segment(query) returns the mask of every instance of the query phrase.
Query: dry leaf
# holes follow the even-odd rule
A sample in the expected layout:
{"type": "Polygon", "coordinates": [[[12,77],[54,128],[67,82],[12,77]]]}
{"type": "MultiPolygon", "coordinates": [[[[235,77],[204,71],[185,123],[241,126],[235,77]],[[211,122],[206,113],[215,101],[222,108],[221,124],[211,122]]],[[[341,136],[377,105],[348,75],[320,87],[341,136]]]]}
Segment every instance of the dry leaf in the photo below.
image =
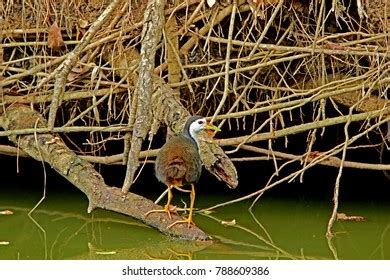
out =
{"type": "Polygon", "coordinates": [[[236,225],[236,220],[234,219],[230,221],[221,221],[222,226],[223,225],[226,225],[231,226],[236,225]]]}
{"type": "Polygon", "coordinates": [[[56,50],[63,46],[64,44],[63,38],[62,37],[61,32],[58,26],[56,20],[51,26],[48,33],[48,46],[54,50],[56,50]]]}
{"type": "Polygon", "coordinates": [[[213,7],[215,5],[216,1],[217,0],[207,0],[207,3],[209,7],[213,7]]]}
{"type": "Polygon", "coordinates": [[[84,29],[88,27],[89,23],[87,20],[81,19],[80,19],[78,23],[80,27],[84,29]]]}
{"type": "Polygon", "coordinates": [[[72,69],[67,78],[67,80],[71,82],[75,80],[83,74],[89,71],[90,67],[94,67],[90,65],[86,65],[87,61],[88,63],[89,54],[85,54],[80,60],[72,69]]]}
{"type": "Polygon", "coordinates": [[[4,211],[0,211],[0,215],[10,215],[14,214],[13,211],[9,210],[2,210],[4,211]]]}
{"type": "Polygon", "coordinates": [[[349,216],[344,213],[337,213],[336,218],[337,216],[337,220],[344,221],[354,221],[361,222],[366,220],[365,217],[361,216],[349,216]]]}

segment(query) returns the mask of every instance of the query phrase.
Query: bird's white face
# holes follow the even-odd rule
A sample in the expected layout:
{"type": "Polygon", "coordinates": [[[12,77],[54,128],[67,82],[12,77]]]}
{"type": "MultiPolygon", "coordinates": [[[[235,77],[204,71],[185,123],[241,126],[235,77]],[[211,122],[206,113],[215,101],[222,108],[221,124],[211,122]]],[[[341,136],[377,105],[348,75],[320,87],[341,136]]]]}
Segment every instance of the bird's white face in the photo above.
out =
{"type": "Polygon", "coordinates": [[[207,121],[206,122],[206,118],[201,118],[194,120],[190,125],[188,129],[189,131],[190,136],[193,138],[198,145],[199,146],[198,138],[197,136],[200,131],[203,130],[219,131],[221,130],[217,127],[211,124],[207,121]]]}
{"type": "Polygon", "coordinates": [[[193,123],[192,122],[189,129],[191,136],[194,133],[198,133],[202,130],[206,128],[207,123],[205,118],[195,120],[193,123]]]}

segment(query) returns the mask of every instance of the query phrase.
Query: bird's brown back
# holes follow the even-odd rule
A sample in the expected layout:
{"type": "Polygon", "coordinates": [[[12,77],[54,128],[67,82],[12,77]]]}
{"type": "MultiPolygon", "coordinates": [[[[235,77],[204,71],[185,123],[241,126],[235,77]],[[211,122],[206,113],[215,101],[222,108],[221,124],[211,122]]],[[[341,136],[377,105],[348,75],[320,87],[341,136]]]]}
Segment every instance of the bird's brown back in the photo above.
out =
{"type": "Polygon", "coordinates": [[[158,180],[167,185],[183,185],[197,182],[201,173],[201,161],[196,143],[181,135],[170,138],[160,150],[156,158],[155,171],[158,180]]]}

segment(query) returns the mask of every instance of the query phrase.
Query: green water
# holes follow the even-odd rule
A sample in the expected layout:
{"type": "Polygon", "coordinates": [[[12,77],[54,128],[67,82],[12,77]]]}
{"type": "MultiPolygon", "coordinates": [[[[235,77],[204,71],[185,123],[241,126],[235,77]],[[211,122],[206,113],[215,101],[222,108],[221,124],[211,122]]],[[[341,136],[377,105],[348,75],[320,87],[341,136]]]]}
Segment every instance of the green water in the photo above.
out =
{"type": "MultiPolygon", "coordinates": [[[[71,193],[61,192],[49,195],[30,217],[28,213],[40,198],[40,193],[12,193],[0,194],[0,210],[13,210],[13,215],[0,215],[0,248],[0,259],[223,259],[333,259],[334,255],[329,248],[325,235],[326,227],[331,211],[331,201],[321,201],[262,198],[255,206],[251,214],[248,210],[249,202],[238,203],[218,209],[209,215],[195,214],[194,219],[196,224],[214,238],[214,243],[192,242],[169,239],[155,230],[131,218],[111,212],[97,209],[91,214],[86,213],[87,201],[82,193],[76,191],[71,193]],[[220,221],[231,221],[235,219],[236,225],[224,225],[220,221]]],[[[352,215],[365,216],[366,222],[336,222],[335,227],[336,235],[332,240],[339,259],[390,259],[390,207],[384,203],[341,202],[339,211],[352,215]]],[[[227,200],[227,197],[215,196],[197,196],[197,207],[208,207],[227,200]]]]}

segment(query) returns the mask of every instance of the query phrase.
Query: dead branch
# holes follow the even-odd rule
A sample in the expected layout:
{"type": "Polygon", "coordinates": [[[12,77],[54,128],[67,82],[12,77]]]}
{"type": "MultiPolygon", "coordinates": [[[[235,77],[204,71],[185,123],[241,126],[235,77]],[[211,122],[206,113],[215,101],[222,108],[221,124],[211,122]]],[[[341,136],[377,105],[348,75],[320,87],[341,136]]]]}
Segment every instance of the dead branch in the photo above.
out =
{"type": "Polygon", "coordinates": [[[227,139],[221,139],[215,140],[216,144],[226,146],[224,145],[229,145],[233,146],[238,145],[242,145],[246,143],[251,143],[271,139],[275,139],[291,135],[297,134],[302,132],[311,130],[317,128],[321,128],[345,123],[349,121],[353,122],[362,121],[368,119],[378,118],[379,117],[388,114],[388,108],[384,108],[381,110],[369,111],[369,112],[354,114],[350,116],[341,116],[332,118],[328,118],[324,120],[312,122],[307,123],[286,128],[278,130],[279,131],[261,133],[227,139]]]}
{"type": "Polygon", "coordinates": [[[150,0],[145,11],[144,18],[144,23],[141,40],[142,42],[140,58],[139,75],[135,93],[136,97],[132,99],[136,101],[136,110],[134,126],[131,141],[131,146],[129,152],[127,164],[126,177],[122,189],[124,193],[128,192],[133,182],[135,173],[139,166],[138,157],[141,150],[142,143],[150,130],[152,123],[151,100],[153,92],[153,71],[155,67],[155,58],[157,46],[160,41],[165,20],[164,15],[165,0],[160,0],[156,1],[150,0]]]}

